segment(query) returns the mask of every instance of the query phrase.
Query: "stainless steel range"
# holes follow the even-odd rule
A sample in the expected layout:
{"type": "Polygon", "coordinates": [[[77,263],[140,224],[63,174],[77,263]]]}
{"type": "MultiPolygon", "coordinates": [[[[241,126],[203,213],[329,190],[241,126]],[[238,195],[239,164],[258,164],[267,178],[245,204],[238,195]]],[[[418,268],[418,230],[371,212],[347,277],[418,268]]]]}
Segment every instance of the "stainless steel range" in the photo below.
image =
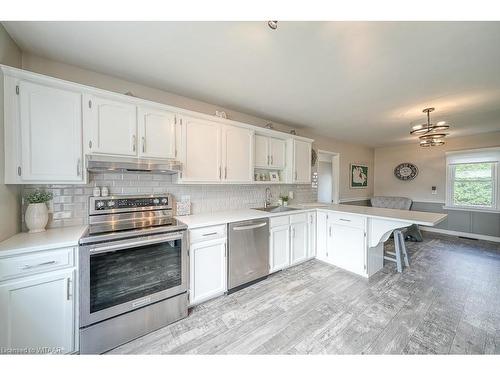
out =
{"type": "Polygon", "coordinates": [[[171,196],[167,194],[156,196],[119,196],[90,198],[88,234],[80,240],[79,260],[80,320],[80,354],[101,353],[187,316],[187,290],[188,270],[186,232],[186,226],[177,222],[173,217],[172,202],[171,196]]]}

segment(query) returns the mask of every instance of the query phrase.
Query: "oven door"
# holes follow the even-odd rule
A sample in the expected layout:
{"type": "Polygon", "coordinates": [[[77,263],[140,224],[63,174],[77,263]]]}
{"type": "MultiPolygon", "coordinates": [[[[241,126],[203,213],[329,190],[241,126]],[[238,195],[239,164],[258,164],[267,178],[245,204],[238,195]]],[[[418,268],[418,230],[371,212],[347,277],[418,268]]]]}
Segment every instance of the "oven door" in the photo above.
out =
{"type": "Polygon", "coordinates": [[[167,233],[81,246],[79,251],[80,269],[80,328],[98,322],[187,291],[187,252],[185,236],[186,231],[171,233],[167,233]]]}

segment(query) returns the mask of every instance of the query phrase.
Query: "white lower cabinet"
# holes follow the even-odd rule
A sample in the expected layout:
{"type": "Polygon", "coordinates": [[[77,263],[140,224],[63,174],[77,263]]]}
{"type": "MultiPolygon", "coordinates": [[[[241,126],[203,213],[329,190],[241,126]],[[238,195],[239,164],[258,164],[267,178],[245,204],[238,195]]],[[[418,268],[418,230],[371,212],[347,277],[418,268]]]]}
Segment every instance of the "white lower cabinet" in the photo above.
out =
{"type": "Polygon", "coordinates": [[[314,258],[316,255],[316,212],[310,212],[307,214],[308,222],[308,252],[307,257],[310,258],[314,258]]]}
{"type": "Polygon", "coordinates": [[[69,353],[76,351],[78,347],[76,336],[77,325],[76,318],[76,279],[77,271],[74,267],[12,279],[0,283],[0,347],[9,349],[14,353],[30,354],[69,353]]]}
{"type": "Polygon", "coordinates": [[[329,241],[329,258],[334,265],[349,271],[363,276],[366,272],[365,265],[365,242],[364,231],[363,229],[344,225],[332,224],[331,227],[331,241],[329,241]]]}
{"type": "Polygon", "coordinates": [[[291,231],[290,238],[291,236],[291,254],[290,265],[294,265],[303,261],[307,259],[309,250],[308,249],[309,242],[308,233],[307,215],[305,214],[291,216],[291,223],[290,227],[291,231]]]}
{"type": "MultiPolygon", "coordinates": [[[[190,291],[189,295],[190,305],[194,305],[223,294],[227,291],[227,256],[225,231],[222,233],[225,237],[191,243],[189,252],[190,258],[190,291]]],[[[209,237],[217,237],[218,227],[207,227],[204,234],[205,228],[197,229],[194,235],[190,236],[196,238],[209,237]]]]}
{"type": "Polygon", "coordinates": [[[317,216],[317,258],[349,271],[368,278],[366,262],[367,252],[368,251],[366,239],[366,220],[364,217],[346,214],[329,213],[322,211],[318,211],[317,216]]]}
{"type": "Polygon", "coordinates": [[[307,260],[311,255],[308,217],[308,213],[295,214],[270,218],[270,272],[274,272],[291,266],[307,260]]]}
{"type": "Polygon", "coordinates": [[[278,226],[270,229],[270,272],[274,272],[285,268],[290,265],[290,227],[288,224],[283,226],[278,226]]]}

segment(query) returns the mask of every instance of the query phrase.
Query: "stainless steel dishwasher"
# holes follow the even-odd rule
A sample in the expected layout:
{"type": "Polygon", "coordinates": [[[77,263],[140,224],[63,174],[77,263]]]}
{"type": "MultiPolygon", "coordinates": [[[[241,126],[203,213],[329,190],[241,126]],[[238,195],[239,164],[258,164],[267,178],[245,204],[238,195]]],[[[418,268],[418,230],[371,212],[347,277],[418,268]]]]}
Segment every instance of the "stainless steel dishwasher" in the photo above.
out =
{"type": "Polygon", "coordinates": [[[269,218],[238,222],[229,224],[228,283],[228,290],[231,292],[240,289],[248,284],[266,277],[269,273],[269,218]]]}

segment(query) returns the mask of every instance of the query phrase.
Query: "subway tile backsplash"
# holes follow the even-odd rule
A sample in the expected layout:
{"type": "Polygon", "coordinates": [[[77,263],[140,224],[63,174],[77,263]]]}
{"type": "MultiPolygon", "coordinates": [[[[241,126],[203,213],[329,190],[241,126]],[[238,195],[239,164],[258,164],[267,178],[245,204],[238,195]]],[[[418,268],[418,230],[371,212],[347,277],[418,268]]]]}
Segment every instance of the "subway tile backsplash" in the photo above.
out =
{"type": "MultiPolygon", "coordinates": [[[[23,196],[34,189],[44,189],[53,193],[54,198],[50,205],[53,211],[49,219],[48,228],[52,228],[83,224],[87,223],[89,197],[92,195],[93,186],[108,187],[110,195],[127,195],[148,194],[171,193],[178,201],[183,196],[190,196],[192,206],[190,211],[194,214],[214,212],[232,209],[261,207],[264,203],[266,187],[270,187],[272,193],[273,201],[290,191],[294,192],[294,198],[291,203],[311,202],[316,201],[317,190],[309,185],[219,185],[188,185],[175,183],[176,177],[168,175],[136,173],[90,173],[88,185],[23,185],[23,196]]],[[[26,205],[23,200],[23,228],[26,205]]]]}

